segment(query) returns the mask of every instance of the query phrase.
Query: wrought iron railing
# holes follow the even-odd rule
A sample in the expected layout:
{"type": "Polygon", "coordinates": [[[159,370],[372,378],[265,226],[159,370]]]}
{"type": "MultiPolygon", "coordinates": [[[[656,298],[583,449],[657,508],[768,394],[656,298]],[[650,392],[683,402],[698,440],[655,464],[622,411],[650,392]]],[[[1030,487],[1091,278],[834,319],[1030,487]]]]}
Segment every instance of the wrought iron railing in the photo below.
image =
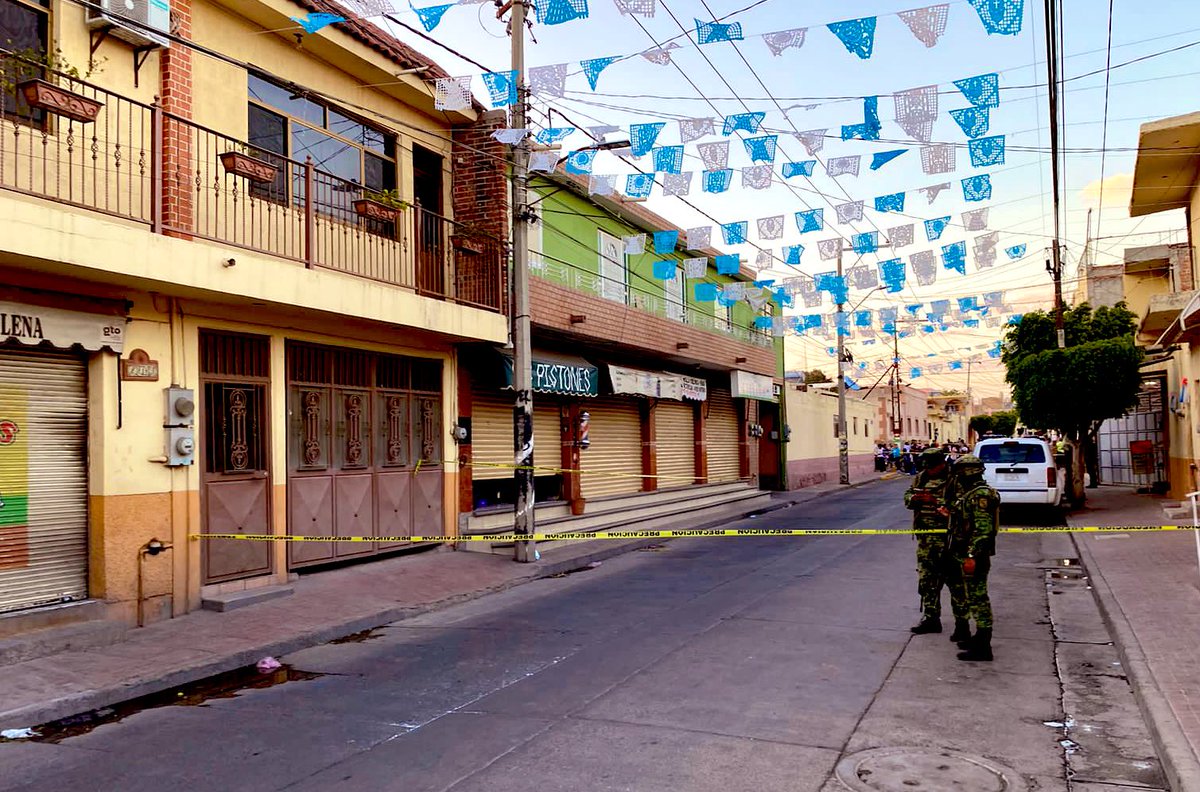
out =
{"type": "MultiPolygon", "coordinates": [[[[146,224],[155,232],[218,242],[409,289],[425,295],[496,311],[505,310],[505,241],[419,208],[388,201],[363,204],[373,195],[360,184],[323,171],[312,163],[257,150],[247,143],[165,111],[156,104],[141,103],[65,74],[50,73],[47,82],[63,97],[78,97],[101,106],[89,122],[30,104],[14,78],[0,80],[0,187],[146,224]]],[[[0,53],[0,75],[14,75],[15,56],[0,53]]]]}

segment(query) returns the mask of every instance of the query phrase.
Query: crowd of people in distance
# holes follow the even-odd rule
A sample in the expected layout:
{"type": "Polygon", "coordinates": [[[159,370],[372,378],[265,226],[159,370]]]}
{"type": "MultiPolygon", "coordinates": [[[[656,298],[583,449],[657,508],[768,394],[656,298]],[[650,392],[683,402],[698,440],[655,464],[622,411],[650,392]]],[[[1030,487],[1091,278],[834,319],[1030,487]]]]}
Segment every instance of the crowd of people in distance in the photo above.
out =
{"type": "Polygon", "coordinates": [[[917,458],[928,448],[940,448],[945,452],[947,461],[951,463],[960,456],[969,453],[970,447],[960,438],[956,442],[936,443],[913,440],[902,443],[877,443],[875,453],[875,470],[881,472],[892,470],[914,476],[918,470],[917,458]]]}

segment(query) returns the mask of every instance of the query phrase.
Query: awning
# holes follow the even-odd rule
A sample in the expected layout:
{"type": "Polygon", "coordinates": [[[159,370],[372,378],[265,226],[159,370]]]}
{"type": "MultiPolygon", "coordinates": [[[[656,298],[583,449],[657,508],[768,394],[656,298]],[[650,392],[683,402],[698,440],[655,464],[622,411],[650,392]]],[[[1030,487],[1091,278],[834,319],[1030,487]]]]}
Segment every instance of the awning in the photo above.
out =
{"type": "Polygon", "coordinates": [[[778,402],[778,397],[775,391],[774,381],[771,377],[746,371],[736,370],[731,372],[731,391],[733,398],[742,398],[773,402],[778,402]]]}
{"type": "Polygon", "coordinates": [[[635,395],[676,400],[691,400],[702,401],[707,398],[707,382],[700,378],[661,372],[652,372],[609,364],[608,368],[614,393],[635,395]]]}
{"type": "Polygon", "coordinates": [[[119,317],[11,302],[0,301],[0,342],[10,341],[33,346],[48,343],[55,347],[66,349],[77,346],[89,351],[96,351],[107,348],[119,354],[123,351],[125,320],[119,317]]]}
{"type": "MultiPolygon", "coordinates": [[[[532,383],[534,392],[593,397],[598,395],[598,368],[579,357],[544,352],[535,350],[532,356],[532,383]]],[[[504,362],[505,380],[504,385],[507,389],[512,387],[514,368],[513,357],[505,352],[502,356],[504,362]]]]}

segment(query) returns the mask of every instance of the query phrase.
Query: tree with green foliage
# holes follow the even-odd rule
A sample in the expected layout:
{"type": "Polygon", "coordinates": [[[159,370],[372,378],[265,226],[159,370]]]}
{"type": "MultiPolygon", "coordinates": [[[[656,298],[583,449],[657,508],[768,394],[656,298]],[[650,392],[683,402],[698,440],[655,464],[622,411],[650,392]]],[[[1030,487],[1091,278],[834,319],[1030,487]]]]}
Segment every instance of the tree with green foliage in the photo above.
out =
{"type": "Polygon", "coordinates": [[[812,384],[827,383],[831,381],[829,376],[819,369],[814,369],[803,372],[805,384],[812,384]]]}
{"type": "Polygon", "coordinates": [[[970,428],[980,436],[990,434],[1008,437],[1013,436],[1018,420],[1018,416],[1016,410],[1009,410],[973,416],[970,421],[970,428]]]}
{"type": "Polygon", "coordinates": [[[1123,303],[1094,310],[1086,303],[1064,311],[1065,348],[1058,349],[1054,312],[1038,311],[1025,314],[1018,323],[1007,328],[1001,356],[1006,369],[1006,381],[1012,386],[1015,405],[1022,423],[1030,427],[1057,430],[1071,442],[1073,450],[1071,497],[1078,504],[1084,500],[1083,467],[1085,446],[1094,447],[1100,425],[1107,419],[1120,417],[1136,404],[1141,383],[1140,366],[1144,352],[1133,342],[1138,319],[1123,303]]]}

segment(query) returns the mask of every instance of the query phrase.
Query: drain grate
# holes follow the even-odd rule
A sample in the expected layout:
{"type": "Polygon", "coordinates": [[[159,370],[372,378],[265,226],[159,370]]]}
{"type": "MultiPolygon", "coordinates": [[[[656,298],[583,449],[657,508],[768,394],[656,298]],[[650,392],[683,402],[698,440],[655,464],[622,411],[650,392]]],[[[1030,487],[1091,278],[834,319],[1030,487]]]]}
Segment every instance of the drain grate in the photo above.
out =
{"type": "Polygon", "coordinates": [[[840,761],[836,769],[837,778],[850,789],[859,792],[906,792],[911,789],[926,792],[1026,792],[1027,788],[1023,780],[1011,769],[982,758],[945,750],[914,747],[893,747],[872,749],[853,754],[840,761]]]}

